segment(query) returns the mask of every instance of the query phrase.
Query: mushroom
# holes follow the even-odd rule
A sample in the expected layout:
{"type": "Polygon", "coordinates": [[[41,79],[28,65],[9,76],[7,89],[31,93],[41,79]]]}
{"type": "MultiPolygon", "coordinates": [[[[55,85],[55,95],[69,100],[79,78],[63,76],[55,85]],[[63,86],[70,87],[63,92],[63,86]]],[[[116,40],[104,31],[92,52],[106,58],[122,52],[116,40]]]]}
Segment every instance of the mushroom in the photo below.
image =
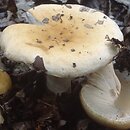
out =
{"type": "Polygon", "coordinates": [[[121,73],[118,70],[116,74],[115,74],[112,63],[105,67],[100,69],[96,72],[90,75],[86,84],[84,84],[82,89],[81,90],[80,97],[82,105],[86,113],[92,118],[96,121],[100,123],[109,127],[120,129],[126,129],[130,128],[130,103],[128,99],[130,98],[130,76],[126,75],[128,76],[127,79],[125,74],[125,76],[121,73]],[[120,82],[121,80],[121,84],[120,82]]]}
{"type": "MultiPolygon", "coordinates": [[[[12,88],[12,83],[11,79],[9,75],[6,71],[4,71],[5,68],[1,61],[1,58],[0,61],[0,95],[3,94],[4,94],[12,88]]],[[[0,32],[0,38],[2,33],[3,32],[0,32]]]]}
{"type": "Polygon", "coordinates": [[[8,73],[2,70],[0,70],[0,95],[3,94],[4,94],[12,88],[12,82],[10,76],[7,74],[8,73]]]}
{"type": "MultiPolygon", "coordinates": [[[[0,71],[0,95],[4,94],[9,91],[12,87],[12,82],[10,77],[5,71],[1,70],[0,71]]],[[[4,123],[4,119],[2,115],[1,110],[0,111],[0,124],[3,124],[4,123]]]]}
{"type": "Polygon", "coordinates": [[[46,68],[48,76],[47,80],[52,83],[49,84],[49,88],[53,90],[54,86],[59,88],[63,86],[66,90],[70,84],[70,80],[75,77],[82,76],[94,72],[100,68],[111,62],[112,58],[117,54],[119,50],[117,46],[114,45],[112,39],[118,39],[119,41],[123,41],[123,36],[117,24],[112,20],[104,14],[100,12],[90,8],[80,5],[71,5],[73,4],[63,5],[51,4],[47,5],[42,5],[32,8],[27,13],[28,16],[30,14],[38,23],[37,25],[31,24],[15,24],[8,27],[3,31],[0,44],[2,49],[4,52],[5,56],[12,60],[21,61],[28,64],[32,64],[37,56],[39,56],[43,59],[45,68],[46,68]],[[62,86],[56,85],[59,82],[63,83],[62,86]]]}

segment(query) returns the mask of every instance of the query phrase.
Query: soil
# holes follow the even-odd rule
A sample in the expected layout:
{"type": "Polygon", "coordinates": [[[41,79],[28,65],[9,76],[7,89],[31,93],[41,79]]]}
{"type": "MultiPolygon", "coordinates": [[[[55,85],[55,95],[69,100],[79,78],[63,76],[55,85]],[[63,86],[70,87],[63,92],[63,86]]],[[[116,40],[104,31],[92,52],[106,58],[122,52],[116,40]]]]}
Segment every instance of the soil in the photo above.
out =
{"type": "MultiPolygon", "coordinates": [[[[1,63],[4,68],[11,78],[13,83],[13,87],[10,91],[3,95],[0,95],[0,109],[5,120],[4,124],[0,125],[0,130],[113,130],[99,124],[98,124],[88,117],[81,106],[79,98],[79,94],[81,87],[80,83],[78,78],[74,79],[71,86],[72,90],[71,93],[63,93],[60,95],[56,95],[51,92],[47,89],[46,82],[46,77],[44,65],[42,60],[38,56],[35,61],[31,66],[31,67],[21,62],[17,62],[9,60],[4,56],[2,51],[0,51],[0,57],[1,63]]],[[[115,68],[121,71],[127,70],[130,71],[130,36],[129,38],[130,32],[130,21],[129,23],[130,15],[130,2],[126,0],[0,0],[0,31],[1,31],[8,26],[12,24],[19,23],[26,23],[23,13],[30,8],[40,4],[54,3],[63,4],[65,3],[80,4],[93,8],[100,10],[113,19],[119,26],[123,33],[125,38],[123,43],[121,43],[124,47],[122,51],[115,58],[115,68]]],[[[83,77],[79,77],[83,80],[87,80],[83,77]]]]}

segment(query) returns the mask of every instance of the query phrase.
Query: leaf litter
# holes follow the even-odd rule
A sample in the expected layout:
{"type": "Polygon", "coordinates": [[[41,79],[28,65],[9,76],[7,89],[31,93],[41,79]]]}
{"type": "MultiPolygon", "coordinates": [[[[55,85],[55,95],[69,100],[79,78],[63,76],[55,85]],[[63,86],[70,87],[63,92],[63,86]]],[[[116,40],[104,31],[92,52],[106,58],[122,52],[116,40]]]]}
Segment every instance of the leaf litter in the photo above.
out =
{"type": "MultiPolygon", "coordinates": [[[[46,82],[46,76],[44,66],[44,64],[38,56],[33,64],[29,66],[21,62],[17,63],[19,62],[12,61],[3,56],[2,50],[0,53],[0,57],[2,69],[6,70],[11,77],[13,84],[13,89],[9,91],[9,92],[5,94],[0,96],[0,109],[5,120],[4,124],[0,126],[0,130],[112,130],[96,123],[86,115],[81,106],[79,98],[79,93],[81,86],[79,78],[83,80],[87,80],[83,77],[79,77],[73,80],[71,85],[72,89],[71,93],[63,93],[60,95],[55,95],[47,89],[46,82]]],[[[127,70],[130,71],[129,63],[130,61],[129,57],[130,57],[130,0],[0,0],[0,31],[1,31],[8,26],[12,24],[21,23],[26,23],[31,21],[31,15],[28,21],[25,12],[29,9],[37,5],[42,4],[52,4],[50,3],[59,4],[63,4],[67,3],[84,5],[89,7],[94,8],[103,12],[115,21],[119,26],[123,33],[125,38],[124,45],[127,46],[116,58],[115,63],[115,68],[117,68],[121,71],[127,70]]]]}

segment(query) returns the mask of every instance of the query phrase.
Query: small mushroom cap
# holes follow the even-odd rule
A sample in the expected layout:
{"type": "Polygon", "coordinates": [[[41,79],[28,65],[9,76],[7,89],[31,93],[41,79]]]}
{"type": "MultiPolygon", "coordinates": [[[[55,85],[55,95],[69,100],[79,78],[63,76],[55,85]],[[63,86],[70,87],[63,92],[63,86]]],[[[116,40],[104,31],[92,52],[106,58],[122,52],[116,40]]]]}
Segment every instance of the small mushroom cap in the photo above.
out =
{"type": "Polygon", "coordinates": [[[4,71],[0,70],[0,94],[5,94],[8,90],[12,88],[12,82],[10,76],[4,71]]]}
{"type": "Polygon", "coordinates": [[[88,77],[88,82],[83,87],[80,94],[80,98],[84,109],[88,115],[96,121],[100,123],[109,127],[121,129],[126,129],[130,128],[130,105],[129,101],[130,95],[130,89],[128,85],[128,81],[126,87],[122,86],[122,90],[121,87],[121,85],[118,79],[115,74],[112,64],[106,67],[99,70],[88,77]]]}
{"type": "Polygon", "coordinates": [[[43,24],[39,25],[25,24],[19,24],[10,26],[6,28],[3,32],[1,37],[1,41],[0,45],[4,52],[7,57],[16,61],[22,61],[26,63],[33,63],[36,57],[39,56],[43,58],[44,64],[48,74],[59,77],[75,77],[84,75],[93,72],[98,69],[110,62],[115,55],[116,55],[118,51],[117,47],[113,45],[111,39],[114,38],[120,40],[118,41],[123,41],[123,36],[117,24],[112,20],[104,14],[100,12],[90,8],[79,5],[61,5],[52,4],[48,5],[41,5],[34,8],[30,9],[28,13],[31,13],[37,20],[43,24]]]}

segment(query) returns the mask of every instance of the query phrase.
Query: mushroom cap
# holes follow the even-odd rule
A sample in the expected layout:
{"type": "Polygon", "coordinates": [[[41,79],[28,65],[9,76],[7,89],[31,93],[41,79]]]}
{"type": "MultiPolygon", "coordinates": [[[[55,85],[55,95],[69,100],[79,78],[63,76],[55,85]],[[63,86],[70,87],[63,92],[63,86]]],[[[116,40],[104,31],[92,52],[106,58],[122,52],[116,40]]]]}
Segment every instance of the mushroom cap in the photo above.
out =
{"type": "Polygon", "coordinates": [[[12,88],[12,82],[10,77],[5,71],[1,70],[0,71],[0,95],[3,94],[4,94],[12,88]]]}
{"type": "Polygon", "coordinates": [[[80,94],[80,98],[84,109],[87,114],[96,121],[100,123],[109,127],[115,128],[124,129],[130,128],[130,105],[129,100],[130,94],[130,90],[129,86],[125,85],[128,87],[124,87],[124,83],[121,90],[121,85],[117,77],[116,76],[113,68],[112,65],[109,65],[99,70],[95,73],[93,73],[89,78],[88,76],[88,80],[87,84],[83,85],[83,87],[80,94]]]}
{"type": "Polygon", "coordinates": [[[0,44],[6,56],[10,59],[17,61],[22,61],[26,63],[33,63],[36,57],[39,56],[43,58],[44,64],[48,74],[59,77],[75,77],[80,76],[91,73],[100,68],[104,66],[111,61],[113,57],[117,54],[118,50],[116,46],[113,45],[111,39],[114,38],[120,40],[118,41],[123,41],[123,36],[117,24],[112,20],[104,14],[100,12],[90,8],[79,5],[62,5],[52,4],[48,5],[44,4],[46,5],[41,5],[30,9],[28,13],[32,13],[31,14],[35,19],[43,24],[39,25],[27,24],[22,24],[12,25],[6,28],[3,32],[1,38],[1,42],[0,44]]]}

